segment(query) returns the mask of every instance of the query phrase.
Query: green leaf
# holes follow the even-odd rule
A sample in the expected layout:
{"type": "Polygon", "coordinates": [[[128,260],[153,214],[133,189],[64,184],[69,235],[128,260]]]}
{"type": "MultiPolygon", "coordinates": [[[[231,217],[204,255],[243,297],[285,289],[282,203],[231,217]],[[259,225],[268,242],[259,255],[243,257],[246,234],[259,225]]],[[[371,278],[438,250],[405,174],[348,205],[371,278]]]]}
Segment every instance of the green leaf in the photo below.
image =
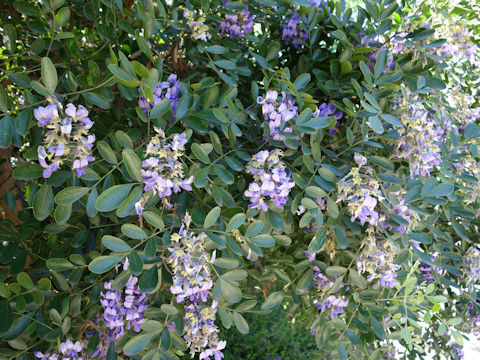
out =
{"type": "Polygon", "coordinates": [[[102,274],[110,270],[111,269],[121,261],[122,261],[124,257],[122,256],[99,256],[92,260],[88,266],[88,269],[93,273],[98,274],[102,274]]]}
{"type": "Polygon", "coordinates": [[[36,219],[41,221],[47,218],[53,208],[54,204],[54,197],[52,188],[45,183],[36,193],[33,202],[33,212],[36,219]]]}
{"type": "Polygon", "coordinates": [[[2,334],[8,330],[12,324],[13,320],[13,313],[10,306],[9,301],[5,299],[0,299],[0,319],[2,319],[2,321],[0,321],[0,334],[2,334]]]}
{"type": "Polygon", "coordinates": [[[226,52],[228,50],[224,47],[219,45],[214,45],[206,47],[205,46],[205,50],[210,53],[217,54],[222,54],[226,52]]]}
{"type": "Polygon", "coordinates": [[[119,206],[116,211],[116,215],[119,217],[125,217],[133,214],[135,210],[135,203],[140,200],[141,197],[143,193],[143,185],[139,185],[134,187],[130,193],[119,206]]]}
{"type": "Polygon", "coordinates": [[[41,61],[41,78],[43,83],[45,87],[48,91],[50,95],[53,95],[57,86],[57,81],[58,81],[56,68],[49,57],[43,57],[41,61]]]}
{"type": "Polygon", "coordinates": [[[155,265],[154,265],[144,274],[142,276],[139,280],[139,287],[142,292],[147,293],[152,293],[156,288],[158,284],[159,279],[157,266],[155,265]]]}
{"type": "Polygon", "coordinates": [[[278,291],[269,295],[261,306],[261,310],[271,310],[277,307],[281,304],[283,300],[285,295],[283,291],[278,291]]]}
{"type": "Polygon", "coordinates": [[[236,303],[240,301],[242,296],[241,290],[240,289],[234,282],[227,280],[223,278],[220,278],[221,290],[222,294],[225,299],[231,303],[236,303]]]}
{"type": "Polygon", "coordinates": [[[309,82],[311,78],[311,75],[308,73],[302,73],[304,74],[300,74],[295,80],[293,84],[295,91],[298,91],[304,88],[309,82]]]}
{"type": "Polygon", "coordinates": [[[375,78],[378,78],[383,72],[385,68],[387,61],[388,55],[388,51],[384,50],[379,50],[376,62],[375,61],[374,72],[375,78]]]}
{"type": "Polygon", "coordinates": [[[135,355],[146,348],[147,345],[156,334],[157,333],[145,333],[147,334],[143,334],[135,336],[128,341],[125,345],[123,349],[123,353],[128,356],[132,356],[135,355]]]}
{"type": "Polygon", "coordinates": [[[203,226],[207,229],[214,225],[218,219],[220,215],[221,211],[221,209],[218,205],[211,210],[209,212],[205,218],[203,226]]]}
{"type": "Polygon", "coordinates": [[[171,103],[169,99],[164,99],[156,105],[153,108],[150,112],[150,116],[152,119],[157,118],[167,113],[171,106],[171,103]]]}
{"type": "Polygon", "coordinates": [[[384,340],[385,338],[385,332],[383,327],[379,321],[373,316],[370,317],[372,328],[375,334],[380,340],[384,340]]]}
{"type": "Polygon", "coordinates": [[[271,247],[275,245],[275,241],[273,237],[271,235],[267,234],[259,234],[261,235],[257,235],[249,239],[257,245],[261,247],[271,247]]]}
{"type": "Polygon", "coordinates": [[[60,191],[55,197],[55,203],[59,204],[60,205],[67,205],[72,204],[76,201],[83,197],[83,196],[89,192],[90,188],[86,187],[82,187],[75,186],[67,188],[66,188],[60,191]]]}
{"type": "Polygon", "coordinates": [[[109,109],[110,107],[110,102],[103,96],[99,94],[92,92],[85,92],[81,94],[85,99],[91,103],[100,107],[103,109],[109,109]]]}
{"type": "Polygon", "coordinates": [[[134,184],[123,184],[121,185],[116,185],[109,188],[100,194],[95,204],[97,210],[102,212],[106,212],[111,211],[116,209],[128,195],[134,184]]]}
{"type": "Polygon", "coordinates": [[[113,63],[107,66],[108,68],[112,73],[114,75],[119,79],[125,82],[129,82],[136,79],[132,76],[128,73],[120,68],[117,64],[113,64],[113,63]]]}
{"type": "Polygon", "coordinates": [[[361,289],[366,289],[368,284],[367,285],[367,280],[354,269],[350,268],[349,271],[349,280],[352,284],[352,285],[356,286],[361,289]]]}
{"type": "Polygon", "coordinates": [[[133,224],[127,223],[128,224],[123,224],[121,227],[121,232],[125,235],[132,239],[143,239],[147,237],[146,233],[143,229],[138,226],[133,224]]]}
{"type": "Polygon", "coordinates": [[[104,141],[100,141],[97,143],[97,147],[103,159],[110,164],[114,165],[118,163],[118,161],[114,152],[112,149],[109,144],[104,141]]]}
{"type": "Polygon", "coordinates": [[[206,164],[210,164],[210,160],[207,154],[201,145],[197,144],[198,143],[193,143],[191,147],[191,150],[195,157],[201,161],[206,164]]]}
{"type": "Polygon", "coordinates": [[[17,275],[17,282],[23,287],[28,290],[31,290],[33,287],[33,283],[30,277],[27,273],[23,272],[22,272],[17,275]]]}
{"type": "Polygon", "coordinates": [[[163,229],[165,226],[164,222],[160,215],[157,214],[149,211],[144,211],[143,214],[144,219],[151,225],[158,229],[163,229]]]}
{"type": "Polygon", "coordinates": [[[239,332],[243,334],[247,334],[249,332],[249,328],[248,324],[241,314],[234,312],[233,316],[235,325],[239,331],[239,332]]]}
{"type": "Polygon", "coordinates": [[[11,116],[7,115],[0,119],[0,148],[4,149],[9,147],[11,143],[13,134],[14,134],[15,128],[14,120],[11,116]]]}
{"type": "Polygon", "coordinates": [[[373,116],[371,117],[370,117],[367,123],[372,130],[378,134],[383,134],[384,132],[384,128],[378,116],[373,116]]]}
{"type": "Polygon", "coordinates": [[[239,228],[244,222],[246,219],[246,215],[242,213],[240,213],[233,216],[228,223],[226,229],[227,232],[230,232],[234,230],[239,228]]]}
{"type": "Polygon", "coordinates": [[[347,268],[339,266],[331,266],[326,268],[325,273],[329,276],[338,276],[344,274],[347,270],[347,268]]]}
{"type": "Polygon", "coordinates": [[[102,244],[107,248],[112,251],[123,252],[132,250],[131,249],[131,247],[123,240],[117,237],[109,235],[104,235],[102,238],[102,244]]]}
{"type": "Polygon", "coordinates": [[[194,185],[198,188],[203,188],[207,184],[210,167],[206,167],[197,171],[194,176],[194,185]]]}
{"type": "Polygon", "coordinates": [[[258,221],[255,221],[249,225],[245,233],[245,236],[248,237],[252,237],[260,233],[262,230],[264,226],[264,223],[260,220],[256,220],[258,221]]]}
{"type": "Polygon", "coordinates": [[[144,263],[140,256],[138,254],[134,249],[130,254],[128,258],[129,262],[129,268],[130,272],[134,275],[138,275],[142,272],[144,263]]]}
{"type": "Polygon", "coordinates": [[[344,345],[341,340],[339,340],[338,345],[338,350],[339,358],[342,360],[346,360],[348,356],[344,345]]]}
{"type": "Polygon", "coordinates": [[[348,245],[344,228],[342,226],[336,225],[334,230],[336,242],[338,247],[342,249],[348,248],[347,247],[348,245]]]}
{"type": "Polygon", "coordinates": [[[453,192],[454,188],[455,187],[451,184],[447,183],[443,183],[438,185],[437,185],[429,195],[430,196],[434,197],[447,196],[453,192]]]}
{"type": "Polygon", "coordinates": [[[315,234],[308,247],[308,251],[313,254],[313,253],[317,253],[323,246],[325,242],[326,238],[327,229],[323,228],[315,234]]]}
{"type": "Polygon", "coordinates": [[[108,350],[106,356],[106,360],[117,360],[117,354],[115,350],[115,343],[113,342],[111,342],[108,348],[108,350]]]}
{"type": "Polygon", "coordinates": [[[49,269],[56,271],[62,271],[74,269],[76,267],[71,262],[66,259],[60,258],[51,258],[46,261],[46,264],[49,269]]]}
{"type": "Polygon", "coordinates": [[[161,309],[162,312],[168,315],[176,315],[178,312],[177,308],[175,306],[168,304],[162,304],[160,309],[161,309]]]}
{"type": "Polygon", "coordinates": [[[7,103],[7,97],[5,92],[1,86],[0,89],[0,111],[5,112],[7,112],[8,108],[7,103]]]}
{"type": "Polygon", "coordinates": [[[122,152],[122,157],[124,161],[128,174],[135,180],[142,183],[143,179],[141,175],[142,163],[142,162],[134,151],[130,149],[124,149],[122,152]]]}

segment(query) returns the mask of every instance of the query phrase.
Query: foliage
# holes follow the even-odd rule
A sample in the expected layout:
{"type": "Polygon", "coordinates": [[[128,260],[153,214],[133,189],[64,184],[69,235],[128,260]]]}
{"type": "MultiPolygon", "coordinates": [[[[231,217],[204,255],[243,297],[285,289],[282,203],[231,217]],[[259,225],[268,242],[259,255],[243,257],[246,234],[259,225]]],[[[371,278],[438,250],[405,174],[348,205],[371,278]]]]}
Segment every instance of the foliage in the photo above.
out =
{"type": "Polygon", "coordinates": [[[0,331],[2,358],[89,358],[176,359],[189,353],[202,359],[221,359],[230,345],[222,340],[221,329],[235,327],[242,335],[249,332],[250,313],[260,317],[287,303],[293,321],[314,332],[319,355],[342,359],[423,358],[427,352],[435,356],[460,357],[464,337],[478,335],[480,310],[476,290],[480,269],[478,229],[480,182],[478,82],[478,6],[472,2],[368,0],[348,7],[344,1],[262,0],[245,2],[137,0],[18,0],[1,5],[1,32],[0,148],[13,148],[14,178],[21,183],[21,193],[6,192],[4,202],[14,210],[16,197],[24,203],[18,226],[5,218],[0,230],[0,331]]]}

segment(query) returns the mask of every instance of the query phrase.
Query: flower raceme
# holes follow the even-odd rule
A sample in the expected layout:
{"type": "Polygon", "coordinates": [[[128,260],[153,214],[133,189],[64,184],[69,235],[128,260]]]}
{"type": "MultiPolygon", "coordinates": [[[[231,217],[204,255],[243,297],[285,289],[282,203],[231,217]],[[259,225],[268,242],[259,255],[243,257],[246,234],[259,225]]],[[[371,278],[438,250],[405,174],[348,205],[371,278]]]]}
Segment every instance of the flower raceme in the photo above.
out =
{"type": "Polygon", "coordinates": [[[191,32],[191,37],[196,40],[206,41],[211,38],[208,25],[204,24],[205,20],[205,17],[200,17],[195,21],[195,12],[185,8],[184,12],[184,16],[187,21],[187,23],[191,32]]]}
{"type": "Polygon", "coordinates": [[[139,107],[146,113],[150,110],[156,105],[162,101],[166,99],[170,100],[171,106],[173,113],[173,120],[176,121],[176,111],[178,103],[179,102],[181,93],[180,88],[181,82],[178,78],[176,74],[170,74],[166,81],[158,82],[154,91],[153,92],[153,102],[149,102],[145,97],[146,96],[141,96],[138,102],[139,107]]]}
{"type": "Polygon", "coordinates": [[[374,237],[374,228],[367,228],[367,235],[362,242],[363,249],[356,262],[358,271],[359,273],[368,272],[369,274],[366,280],[371,281],[378,278],[380,286],[393,288],[396,284],[397,271],[401,266],[394,264],[394,260],[395,256],[393,244],[389,241],[379,241],[374,237]]]}
{"type": "Polygon", "coordinates": [[[254,24],[253,18],[247,8],[246,10],[240,11],[233,15],[225,15],[225,20],[219,23],[218,22],[218,27],[221,31],[222,34],[225,33],[231,38],[238,38],[240,39],[251,32],[252,32],[254,24]]]}
{"type": "Polygon", "coordinates": [[[44,168],[43,173],[43,178],[49,178],[53,172],[57,171],[64,162],[72,162],[72,168],[79,177],[86,173],[84,168],[87,167],[89,163],[94,161],[94,157],[90,155],[95,141],[95,135],[89,133],[90,128],[94,125],[88,116],[88,110],[81,105],[77,107],[69,102],[64,110],[56,98],[51,98],[52,104],[45,107],[40,106],[34,110],[34,115],[38,122],[38,125],[47,129],[44,135],[44,145],[38,146],[37,152],[40,165],[44,168]]]}
{"type": "Polygon", "coordinates": [[[288,199],[288,195],[291,189],[295,186],[295,182],[291,178],[291,174],[286,172],[284,163],[280,159],[283,155],[283,151],[278,149],[270,151],[264,150],[259,152],[253,156],[251,161],[247,164],[247,173],[253,175],[254,181],[250,183],[248,188],[245,192],[245,196],[250,197],[250,203],[249,208],[255,208],[266,212],[268,209],[268,205],[266,201],[269,198],[282,210],[288,199]]]}
{"type": "Polygon", "coordinates": [[[294,13],[286,25],[284,24],[281,25],[282,33],[282,41],[287,45],[292,44],[296,48],[300,47],[305,41],[309,39],[308,29],[308,25],[302,21],[298,13],[294,13]]]}
{"type": "Polygon", "coordinates": [[[313,283],[314,281],[314,287],[318,293],[319,299],[314,299],[314,304],[321,312],[325,312],[328,308],[330,311],[330,315],[329,315],[331,319],[336,318],[341,314],[344,313],[344,308],[348,306],[348,300],[341,296],[337,294],[332,294],[328,296],[327,295],[329,291],[333,286],[334,282],[329,279],[323,274],[318,266],[313,266],[314,274],[313,283]]]}
{"type": "Polygon", "coordinates": [[[208,302],[213,284],[210,274],[210,265],[215,259],[215,252],[211,257],[205,250],[204,245],[205,233],[197,235],[189,231],[190,217],[187,213],[179,232],[171,236],[170,255],[168,260],[173,272],[173,284],[170,288],[171,293],[176,296],[177,303],[184,303],[185,313],[185,333],[184,337],[189,347],[192,359],[198,351],[200,360],[207,359],[222,360],[223,356],[221,350],[225,348],[226,342],[219,340],[218,335],[219,328],[214,324],[217,303],[214,299],[210,305],[208,302]]]}
{"type": "MultiPolygon", "coordinates": [[[[143,168],[141,174],[143,179],[145,192],[151,190],[161,198],[165,198],[184,189],[189,191],[192,190],[191,185],[193,181],[193,175],[185,179],[184,166],[180,159],[183,155],[184,147],[187,142],[185,133],[179,134],[175,134],[170,137],[166,138],[162,130],[155,128],[157,132],[157,136],[153,137],[147,146],[145,155],[146,159],[142,163],[143,168]]],[[[141,214],[143,210],[144,199],[135,204],[137,214],[141,214]]]]}

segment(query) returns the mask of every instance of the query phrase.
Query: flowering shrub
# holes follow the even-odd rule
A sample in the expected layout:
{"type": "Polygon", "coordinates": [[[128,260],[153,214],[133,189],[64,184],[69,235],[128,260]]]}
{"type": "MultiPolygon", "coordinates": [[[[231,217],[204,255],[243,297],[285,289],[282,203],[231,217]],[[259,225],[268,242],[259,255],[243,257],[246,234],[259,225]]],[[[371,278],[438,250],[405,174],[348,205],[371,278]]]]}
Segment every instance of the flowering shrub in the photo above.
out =
{"type": "Polygon", "coordinates": [[[112,359],[173,360],[186,357],[217,360],[229,357],[229,345],[221,331],[235,327],[242,335],[250,332],[247,320],[284,308],[290,322],[307,330],[318,349],[310,351],[314,358],[344,359],[423,358],[461,358],[464,339],[479,336],[480,302],[477,294],[480,278],[479,218],[480,190],[480,105],[478,101],[479,29],[475,17],[480,8],[472,2],[364,0],[359,6],[336,1],[278,0],[240,1],[63,0],[35,1],[18,0],[1,4],[0,141],[2,164],[0,243],[0,336],[3,359],[112,359]]]}

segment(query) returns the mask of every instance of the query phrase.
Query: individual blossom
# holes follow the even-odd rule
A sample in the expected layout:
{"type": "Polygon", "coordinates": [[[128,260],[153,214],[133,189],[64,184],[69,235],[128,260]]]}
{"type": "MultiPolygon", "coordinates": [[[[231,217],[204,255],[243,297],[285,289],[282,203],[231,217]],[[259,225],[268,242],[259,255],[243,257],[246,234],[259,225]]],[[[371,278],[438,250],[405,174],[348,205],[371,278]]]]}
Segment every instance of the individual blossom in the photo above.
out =
{"type": "Polygon", "coordinates": [[[144,96],[141,96],[138,102],[139,107],[146,113],[150,110],[156,105],[162,101],[166,99],[170,100],[171,107],[173,112],[173,121],[177,120],[176,119],[176,111],[177,107],[180,97],[181,93],[180,89],[181,83],[176,74],[170,74],[167,81],[158,82],[154,91],[153,92],[153,102],[149,102],[144,96]]]}
{"type": "Polygon", "coordinates": [[[272,199],[276,206],[283,209],[288,199],[288,195],[291,189],[295,186],[295,182],[291,178],[291,173],[287,173],[285,165],[280,159],[283,155],[283,151],[277,149],[272,151],[264,150],[259,152],[253,156],[251,161],[247,164],[247,173],[253,175],[254,181],[250,183],[248,188],[244,193],[250,200],[249,208],[255,208],[266,212],[268,209],[268,205],[266,201],[268,198],[272,199]]]}
{"type": "Polygon", "coordinates": [[[48,178],[61,167],[63,163],[68,161],[72,163],[72,168],[78,176],[85,174],[85,167],[95,159],[91,154],[95,139],[95,135],[89,133],[90,128],[94,125],[88,116],[88,110],[81,105],[77,107],[69,102],[64,110],[57,99],[52,97],[50,99],[53,103],[45,107],[40,106],[34,110],[34,116],[38,121],[38,125],[47,129],[44,135],[44,145],[38,146],[37,151],[39,163],[44,168],[43,173],[43,178],[48,178]]]}
{"type": "Polygon", "coordinates": [[[184,9],[184,16],[187,21],[191,34],[191,37],[196,40],[206,41],[211,38],[208,25],[204,24],[206,18],[202,16],[195,20],[195,14],[192,10],[184,9]]]}
{"type": "Polygon", "coordinates": [[[358,167],[353,167],[347,175],[338,182],[337,187],[339,191],[337,202],[343,201],[347,203],[347,207],[350,214],[352,222],[358,219],[363,226],[366,223],[372,226],[380,225],[385,221],[385,217],[382,213],[380,202],[384,199],[381,192],[379,182],[373,176],[373,171],[370,167],[366,166],[366,158],[361,155],[356,153],[355,158],[358,167]]]}
{"type": "Polygon", "coordinates": [[[281,92],[282,98],[278,99],[279,95],[278,92],[273,90],[267,90],[265,97],[257,97],[257,103],[262,105],[262,113],[264,117],[264,120],[268,122],[269,132],[269,137],[274,140],[280,141],[284,141],[286,137],[285,137],[284,133],[293,133],[294,131],[291,125],[290,120],[298,118],[298,108],[295,104],[295,100],[286,96],[285,92],[281,92]]]}
{"type": "Polygon", "coordinates": [[[367,228],[367,235],[362,242],[363,248],[357,261],[356,260],[358,273],[368,272],[369,274],[366,280],[371,281],[378,278],[380,286],[393,288],[396,284],[397,271],[401,266],[394,264],[395,253],[394,252],[394,248],[390,241],[378,241],[375,237],[373,228],[367,228]]]}
{"type": "Polygon", "coordinates": [[[476,246],[471,246],[467,251],[464,256],[463,263],[463,269],[465,277],[468,283],[473,283],[477,282],[480,278],[480,251],[476,246]]]}
{"type": "MultiPolygon", "coordinates": [[[[143,179],[145,192],[151,190],[161,198],[165,198],[184,189],[185,190],[192,191],[191,184],[193,181],[193,176],[186,178],[184,172],[184,166],[180,159],[184,153],[184,147],[187,141],[185,133],[179,134],[175,134],[167,138],[163,132],[159,129],[155,128],[157,135],[151,139],[146,148],[145,159],[142,163],[143,168],[141,174],[143,179]]],[[[137,214],[141,214],[143,210],[143,206],[145,199],[141,200],[135,204],[137,214]]]]}
{"type": "Polygon", "coordinates": [[[399,104],[395,107],[399,115],[404,126],[398,129],[399,137],[396,142],[396,148],[395,157],[401,159],[407,159],[410,164],[410,174],[412,178],[417,175],[430,176],[430,172],[442,162],[441,157],[441,145],[444,135],[444,130],[442,126],[435,121],[430,113],[418,99],[413,98],[409,100],[405,99],[396,102],[399,104]]]}
{"type": "Polygon", "coordinates": [[[287,45],[292,44],[296,48],[300,47],[305,41],[309,39],[309,37],[307,29],[308,25],[301,20],[300,16],[296,13],[294,13],[286,25],[282,24],[281,26],[282,32],[282,41],[287,45]]]}
{"type": "Polygon", "coordinates": [[[210,359],[219,360],[223,359],[222,351],[227,343],[218,339],[218,328],[215,324],[215,316],[217,303],[214,299],[210,304],[211,292],[213,285],[210,273],[210,263],[214,262],[216,256],[210,256],[204,248],[205,233],[198,235],[188,230],[191,219],[187,213],[179,232],[171,236],[170,255],[168,260],[173,272],[173,284],[170,288],[171,293],[176,296],[177,303],[184,303],[185,313],[185,333],[184,337],[190,350],[192,358],[199,352],[199,359],[210,359]]]}
{"type": "Polygon", "coordinates": [[[236,13],[232,15],[225,15],[225,20],[217,24],[222,34],[225,33],[231,38],[242,38],[246,35],[252,32],[254,24],[253,18],[250,14],[249,10],[245,9],[236,13]]]}

